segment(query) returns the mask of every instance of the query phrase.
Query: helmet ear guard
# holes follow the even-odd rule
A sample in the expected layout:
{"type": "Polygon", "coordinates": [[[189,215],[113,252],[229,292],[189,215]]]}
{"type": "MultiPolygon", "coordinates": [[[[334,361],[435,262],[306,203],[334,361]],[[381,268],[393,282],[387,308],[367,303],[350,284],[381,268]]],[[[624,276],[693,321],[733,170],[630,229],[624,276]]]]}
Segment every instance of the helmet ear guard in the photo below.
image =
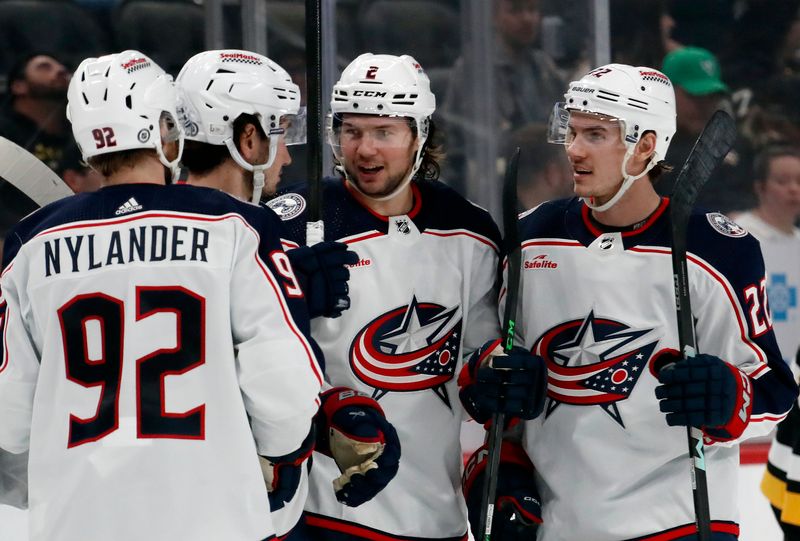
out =
{"type": "Polygon", "coordinates": [[[436,108],[436,99],[430,88],[430,81],[419,63],[409,55],[395,56],[395,55],[363,53],[345,68],[338,82],[334,85],[330,104],[331,112],[327,124],[328,140],[339,163],[337,167],[357,191],[357,185],[350,181],[342,160],[341,152],[337,153],[340,122],[344,114],[356,114],[410,118],[413,124],[412,130],[416,132],[417,142],[413,165],[407,178],[392,194],[378,198],[362,194],[376,200],[390,199],[409,184],[422,163],[425,144],[429,133],[430,119],[436,108]]]}
{"type": "Polygon", "coordinates": [[[172,171],[174,179],[183,148],[183,131],[180,126],[176,109],[177,95],[172,77],[145,55],[136,50],[128,50],[120,53],[85,59],[76,70],[68,89],[67,118],[71,122],[73,134],[84,160],[105,154],[135,149],[152,149],[156,151],[161,162],[172,171]],[[163,144],[177,142],[178,148],[177,156],[171,160],[164,155],[163,144]]]}

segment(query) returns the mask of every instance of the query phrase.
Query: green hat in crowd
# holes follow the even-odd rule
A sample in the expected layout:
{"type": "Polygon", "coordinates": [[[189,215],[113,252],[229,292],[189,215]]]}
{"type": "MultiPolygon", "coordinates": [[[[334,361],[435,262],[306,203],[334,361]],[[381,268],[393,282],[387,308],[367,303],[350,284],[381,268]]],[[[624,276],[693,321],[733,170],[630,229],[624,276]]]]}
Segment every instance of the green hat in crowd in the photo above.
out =
{"type": "Polygon", "coordinates": [[[691,95],[700,96],[718,93],[729,93],[729,87],[722,81],[720,65],[716,57],[709,51],[703,48],[695,47],[684,47],[671,52],[664,57],[662,72],[669,77],[674,85],[682,88],[691,95]]]}

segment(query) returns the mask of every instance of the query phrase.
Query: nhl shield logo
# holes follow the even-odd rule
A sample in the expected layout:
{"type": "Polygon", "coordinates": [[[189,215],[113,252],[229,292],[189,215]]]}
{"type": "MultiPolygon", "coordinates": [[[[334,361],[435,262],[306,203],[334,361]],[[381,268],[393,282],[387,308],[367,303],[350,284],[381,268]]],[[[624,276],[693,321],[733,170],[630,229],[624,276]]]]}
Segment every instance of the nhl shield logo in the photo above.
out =
{"type": "Polygon", "coordinates": [[[403,218],[404,219],[398,219],[395,221],[395,225],[398,231],[403,234],[408,235],[410,232],[409,224],[407,219],[403,218]]]}

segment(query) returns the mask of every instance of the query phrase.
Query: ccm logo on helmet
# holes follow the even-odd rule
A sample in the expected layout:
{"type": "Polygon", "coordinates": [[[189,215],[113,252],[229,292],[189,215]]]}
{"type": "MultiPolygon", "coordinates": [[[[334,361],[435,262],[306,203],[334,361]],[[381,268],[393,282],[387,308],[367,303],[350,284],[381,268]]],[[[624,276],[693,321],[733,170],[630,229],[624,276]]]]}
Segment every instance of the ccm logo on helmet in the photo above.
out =
{"type": "Polygon", "coordinates": [[[373,97],[377,97],[381,98],[386,96],[387,94],[386,92],[358,90],[354,90],[352,94],[355,96],[373,97]]]}

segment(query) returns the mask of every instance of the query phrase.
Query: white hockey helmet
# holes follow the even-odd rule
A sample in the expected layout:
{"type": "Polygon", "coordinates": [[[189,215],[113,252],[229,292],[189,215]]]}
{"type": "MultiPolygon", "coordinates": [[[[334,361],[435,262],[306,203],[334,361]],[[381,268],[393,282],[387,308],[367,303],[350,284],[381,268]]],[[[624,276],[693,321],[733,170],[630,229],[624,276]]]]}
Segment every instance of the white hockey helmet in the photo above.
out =
{"type": "Polygon", "coordinates": [[[214,145],[226,145],[233,159],[246,170],[254,172],[253,202],[257,204],[264,181],[264,170],[272,165],[277,153],[280,137],[284,136],[286,144],[305,143],[305,118],[300,106],[300,91],[287,72],[275,62],[260,54],[241,50],[213,50],[199,53],[188,60],[177,77],[180,96],[179,110],[187,139],[214,145]],[[240,154],[233,139],[234,133],[233,128],[234,122],[241,114],[250,114],[257,118],[264,132],[269,138],[269,155],[265,164],[249,164],[240,154]],[[289,119],[289,128],[285,130],[281,123],[289,119]]]}
{"type": "Polygon", "coordinates": [[[397,55],[364,53],[351,62],[344,70],[338,82],[334,85],[331,100],[331,113],[328,124],[328,134],[329,142],[339,163],[338,168],[347,176],[343,166],[343,158],[337,132],[343,113],[403,117],[412,119],[416,128],[417,140],[416,156],[408,178],[392,193],[376,200],[390,199],[410,182],[419,168],[423,157],[423,148],[428,136],[431,116],[436,108],[436,99],[430,88],[430,81],[419,63],[410,55],[397,55]]]}
{"type": "Polygon", "coordinates": [[[171,76],[143,53],[133,50],[127,50],[120,53],[85,59],[79,66],[72,77],[68,90],[67,117],[71,123],[73,134],[84,159],[114,152],[135,149],[155,149],[161,162],[175,173],[183,149],[183,132],[180,126],[176,109],[177,93],[171,76]],[[178,141],[178,156],[170,162],[164,154],[162,143],[178,141]],[[162,127],[166,129],[166,137],[162,140],[162,127]]]}
{"type": "Polygon", "coordinates": [[[613,198],[603,205],[596,206],[590,201],[586,201],[589,206],[598,210],[607,210],[622,197],[634,180],[642,177],[659,162],[665,159],[667,151],[676,130],[676,111],[673,85],[667,76],[655,69],[647,67],[636,67],[620,64],[609,64],[592,70],[579,80],[571,82],[565,95],[565,102],[557,103],[550,120],[549,142],[564,143],[568,140],[570,112],[588,113],[619,121],[621,137],[628,151],[622,163],[623,184],[613,198]],[[655,131],[656,143],[655,150],[648,164],[642,173],[634,177],[626,173],[627,162],[641,136],[648,131],[655,131]]]}

